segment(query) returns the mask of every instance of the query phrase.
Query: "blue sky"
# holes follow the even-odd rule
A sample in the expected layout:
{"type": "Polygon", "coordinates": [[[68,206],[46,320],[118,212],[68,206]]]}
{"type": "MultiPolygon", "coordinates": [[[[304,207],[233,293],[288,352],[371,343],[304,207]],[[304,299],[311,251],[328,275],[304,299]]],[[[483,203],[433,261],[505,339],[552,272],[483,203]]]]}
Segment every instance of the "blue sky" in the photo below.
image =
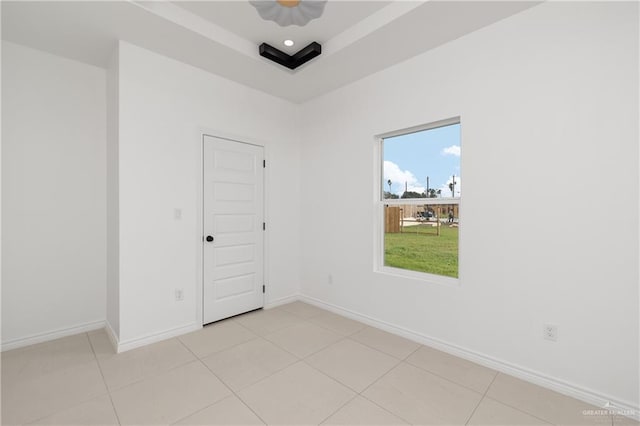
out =
{"type": "Polygon", "coordinates": [[[430,177],[429,188],[442,189],[442,197],[452,197],[448,185],[452,179],[452,175],[456,175],[456,196],[460,196],[461,185],[460,172],[460,123],[424,131],[385,139],[384,144],[384,190],[388,192],[389,188],[387,181],[392,180],[391,192],[402,196],[406,182],[409,191],[415,191],[421,193],[426,190],[426,176],[430,177]]]}

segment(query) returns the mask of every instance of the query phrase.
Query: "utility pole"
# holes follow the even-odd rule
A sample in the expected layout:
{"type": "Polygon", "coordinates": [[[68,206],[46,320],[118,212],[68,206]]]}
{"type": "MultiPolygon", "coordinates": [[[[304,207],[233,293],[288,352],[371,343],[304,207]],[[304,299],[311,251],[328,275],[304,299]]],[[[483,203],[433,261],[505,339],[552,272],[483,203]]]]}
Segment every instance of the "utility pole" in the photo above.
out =
{"type": "Polygon", "coordinates": [[[427,176],[426,179],[426,195],[428,199],[430,197],[429,186],[429,176],[427,176]]]}
{"type": "Polygon", "coordinates": [[[455,181],[455,175],[456,174],[452,175],[452,183],[449,184],[449,187],[452,193],[452,197],[455,197],[455,186],[456,182],[455,181]]]}

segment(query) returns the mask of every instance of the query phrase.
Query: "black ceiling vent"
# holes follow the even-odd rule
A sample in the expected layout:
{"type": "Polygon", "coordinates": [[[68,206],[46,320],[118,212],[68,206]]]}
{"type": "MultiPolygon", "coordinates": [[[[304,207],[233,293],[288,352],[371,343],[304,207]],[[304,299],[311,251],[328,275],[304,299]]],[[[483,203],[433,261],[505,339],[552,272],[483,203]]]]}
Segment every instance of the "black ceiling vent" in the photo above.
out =
{"type": "Polygon", "coordinates": [[[275,62],[292,70],[293,70],[312,59],[320,55],[322,49],[320,44],[316,42],[313,42],[293,55],[290,55],[266,43],[262,43],[259,47],[259,51],[260,55],[275,62]]]}

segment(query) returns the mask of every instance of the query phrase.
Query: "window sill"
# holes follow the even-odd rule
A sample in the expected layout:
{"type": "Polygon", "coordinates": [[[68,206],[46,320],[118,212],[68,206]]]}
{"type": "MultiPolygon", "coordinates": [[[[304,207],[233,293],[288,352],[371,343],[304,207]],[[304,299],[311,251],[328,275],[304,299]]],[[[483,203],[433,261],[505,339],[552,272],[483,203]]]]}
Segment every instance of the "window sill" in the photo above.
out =
{"type": "Polygon", "coordinates": [[[455,278],[433,274],[385,266],[377,268],[374,272],[381,274],[395,277],[399,277],[411,279],[431,284],[444,285],[450,287],[455,286],[459,286],[460,282],[459,278],[455,278]]]}

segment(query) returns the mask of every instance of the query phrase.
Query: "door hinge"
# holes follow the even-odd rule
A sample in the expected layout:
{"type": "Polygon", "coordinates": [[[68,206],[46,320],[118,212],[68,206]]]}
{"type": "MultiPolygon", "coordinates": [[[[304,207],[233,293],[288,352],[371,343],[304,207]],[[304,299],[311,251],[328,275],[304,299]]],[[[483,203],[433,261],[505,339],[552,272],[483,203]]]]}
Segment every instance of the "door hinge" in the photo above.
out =
{"type": "Polygon", "coordinates": [[[266,230],[266,224],[267,223],[263,222],[263,231],[266,230]]]}
{"type": "Polygon", "coordinates": [[[266,168],[266,160],[263,160],[263,168],[266,168]]]}
{"type": "Polygon", "coordinates": [[[264,286],[263,284],[262,289],[263,295],[265,292],[265,284],[264,286]]]}

